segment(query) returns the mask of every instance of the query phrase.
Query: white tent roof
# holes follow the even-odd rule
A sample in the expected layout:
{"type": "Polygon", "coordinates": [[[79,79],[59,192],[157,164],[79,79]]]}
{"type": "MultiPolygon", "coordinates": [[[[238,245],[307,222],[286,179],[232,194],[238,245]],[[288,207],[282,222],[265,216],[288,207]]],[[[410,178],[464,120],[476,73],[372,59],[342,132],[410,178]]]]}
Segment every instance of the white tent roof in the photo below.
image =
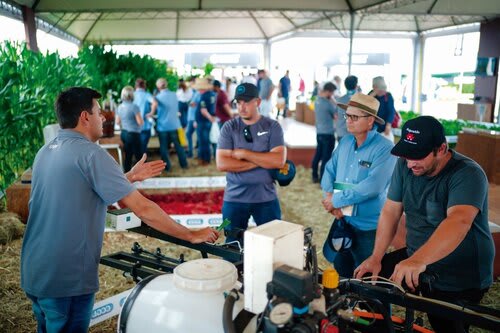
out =
{"type": "Polygon", "coordinates": [[[344,34],[350,30],[351,14],[354,19],[354,31],[389,31],[420,32],[432,29],[488,20],[500,16],[500,0],[391,0],[387,1],[373,0],[254,0],[250,1],[232,0],[184,0],[180,1],[138,0],[16,0],[7,2],[15,6],[24,5],[34,8],[37,17],[48,23],[49,28],[55,27],[75,37],[80,41],[122,43],[138,43],[162,41],[213,40],[265,40],[292,32],[333,30],[344,34]]]}

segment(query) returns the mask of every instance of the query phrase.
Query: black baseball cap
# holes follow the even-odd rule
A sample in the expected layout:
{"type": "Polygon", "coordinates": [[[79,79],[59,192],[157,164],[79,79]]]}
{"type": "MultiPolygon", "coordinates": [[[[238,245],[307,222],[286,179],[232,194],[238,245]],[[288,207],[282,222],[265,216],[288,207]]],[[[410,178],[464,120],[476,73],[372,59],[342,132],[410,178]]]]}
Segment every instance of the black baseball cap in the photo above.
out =
{"type": "Polygon", "coordinates": [[[236,88],[234,100],[239,101],[237,100],[242,100],[246,102],[252,101],[251,100],[259,97],[258,92],[258,90],[256,86],[250,83],[243,83],[239,85],[236,88]]]}
{"type": "Polygon", "coordinates": [[[419,160],[424,158],[432,152],[434,148],[441,146],[446,140],[443,126],[436,118],[429,116],[420,116],[405,123],[402,129],[401,138],[397,144],[393,148],[390,152],[394,155],[412,160],[419,160]]]}

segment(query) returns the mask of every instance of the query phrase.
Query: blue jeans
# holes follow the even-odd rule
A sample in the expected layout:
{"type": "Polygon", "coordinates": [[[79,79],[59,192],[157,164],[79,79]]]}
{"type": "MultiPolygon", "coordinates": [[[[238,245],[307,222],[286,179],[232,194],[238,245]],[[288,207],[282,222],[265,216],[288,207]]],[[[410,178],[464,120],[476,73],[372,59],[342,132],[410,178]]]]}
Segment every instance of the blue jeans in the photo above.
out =
{"type": "Polygon", "coordinates": [[[128,172],[132,167],[133,156],[138,162],[142,157],[141,152],[141,142],[140,133],[125,131],[127,130],[121,130],[121,139],[123,143],[124,147],[125,156],[124,167],[124,173],[128,172]]]}
{"type": "Polygon", "coordinates": [[[147,153],[147,146],[150,139],[151,133],[151,129],[147,130],[145,130],[141,131],[140,135],[141,145],[141,156],[145,153],[147,153]]]}
{"type": "Polygon", "coordinates": [[[188,120],[187,126],[186,135],[188,143],[188,147],[187,156],[188,158],[192,158],[193,156],[193,135],[196,130],[194,127],[194,125],[195,121],[191,120],[189,122],[188,120]]]}
{"type": "Polygon", "coordinates": [[[189,104],[186,102],[178,102],[178,107],[179,109],[181,126],[184,128],[186,128],[187,124],[187,116],[189,104]]]}
{"type": "Polygon", "coordinates": [[[211,144],[209,139],[209,135],[212,123],[203,121],[204,122],[197,122],[197,129],[196,127],[198,139],[198,158],[205,162],[209,163],[211,159],[210,148],[211,144]]]}
{"type": "Polygon", "coordinates": [[[94,303],[94,293],[85,295],[69,297],[53,298],[42,298],[27,294],[27,296],[32,302],[32,308],[38,324],[37,333],[55,333],[59,332],[86,333],[88,330],[94,303]]]}
{"type": "Polygon", "coordinates": [[[334,135],[326,134],[317,134],[317,145],[315,154],[312,163],[312,176],[313,180],[321,180],[324,172],[324,169],[327,163],[331,158],[333,150],[335,146],[335,139],[334,135]],[[321,160],[320,172],[318,177],[318,167],[321,160]]]}
{"type": "Polygon", "coordinates": [[[276,219],[281,219],[281,211],[279,201],[280,200],[276,199],[268,202],[258,203],[244,203],[224,201],[222,209],[223,220],[229,219],[232,223],[224,229],[229,234],[226,238],[226,242],[237,240],[243,245],[243,237],[236,237],[235,232],[239,229],[246,230],[248,226],[248,220],[252,215],[257,225],[260,225],[276,219]]]}
{"type": "Polygon", "coordinates": [[[166,170],[170,171],[172,166],[169,157],[169,148],[171,143],[173,143],[178,157],[181,168],[187,168],[188,166],[186,155],[184,148],[180,144],[177,130],[170,131],[158,132],[159,139],[160,145],[160,152],[162,160],[166,163],[166,170]]]}
{"type": "Polygon", "coordinates": [[[348,250],[341,252],[337,252],[333,264],[335,268],[341,277],[349,278],[353,277],[354,269],[357,267],[372,254],[375,241],[376,230],[363,231],[353,227],[354,237],[352,247],[348,250]]]}
{"type": "MultiPolygon", "coordinates": [[[[285,101],[285,105],[283,111],[283,118],[286,118],[286,115],[289,108],[289,96],[283,96],[283,97],[285,101]]],[[[280,109],[278,107],[278,111],[277,116],[278,117],[280,113],[280,109]]]]}

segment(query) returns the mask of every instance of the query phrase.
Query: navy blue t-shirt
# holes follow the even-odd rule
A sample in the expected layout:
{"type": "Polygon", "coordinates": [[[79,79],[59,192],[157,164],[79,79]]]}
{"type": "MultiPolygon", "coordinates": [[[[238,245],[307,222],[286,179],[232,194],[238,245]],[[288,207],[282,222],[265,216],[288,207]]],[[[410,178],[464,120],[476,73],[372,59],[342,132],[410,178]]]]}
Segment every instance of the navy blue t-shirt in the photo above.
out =
{"type": "Polygon", "coordinates": [[[289,96],[290,84],[290,79],[287,77],[285,76],[280,79],[281,89],[281,93],[283,97],[287,97],[289,96]]]}
{"type": "Polygon", "coordinates": [[[394,99],[390,93],[386,93],[385,95],[381,96],[374,96],[380,103],[378,111],[377,116],[383,119],[386,122],[383,125],[375,122],[374,124],[376,128],[379,133],[384,132],[386,125],[392,123],[394,119],[395,114],[394,99]]]}
{"type": "Polygon", "coordinates": [[[211,122],[201,113],[201,108],[206,108],[211,115],[215,117],[216,107],[216,94],[212,91],[205,91],[201,96],[200,102],[198,103],[196,111],[195,118],[196,122],[201,123],[207,123],[211,122]]]}

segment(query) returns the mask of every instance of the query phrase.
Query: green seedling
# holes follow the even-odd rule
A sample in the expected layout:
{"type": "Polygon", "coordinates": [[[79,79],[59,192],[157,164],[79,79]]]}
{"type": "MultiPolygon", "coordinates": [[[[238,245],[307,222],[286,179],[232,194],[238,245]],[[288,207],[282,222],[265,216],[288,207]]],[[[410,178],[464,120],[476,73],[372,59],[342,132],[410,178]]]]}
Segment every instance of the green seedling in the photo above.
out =
{"type": "Polygon", "coordinates": [[[221,231],[226,227],[231,224],[231,222],[228,218],[224,219],[222,224],[216,228],[217,231],[221,231]]]}

